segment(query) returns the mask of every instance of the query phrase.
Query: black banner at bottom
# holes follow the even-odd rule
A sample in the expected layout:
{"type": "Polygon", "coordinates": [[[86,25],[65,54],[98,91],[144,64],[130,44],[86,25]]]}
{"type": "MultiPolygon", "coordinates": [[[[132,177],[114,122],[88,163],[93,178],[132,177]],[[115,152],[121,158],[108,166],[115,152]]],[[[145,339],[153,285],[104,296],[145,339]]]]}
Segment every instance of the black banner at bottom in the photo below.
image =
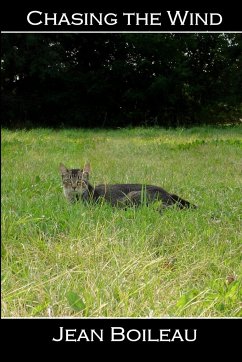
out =
{"type": "Polygon", "coordinates": [[[139,318],[135,319],[121,318],[108,318],[54,319],[33,319],[2,319],[3,334],[2,335],[2,347],[11,352],[17,351],[18,357],[26,357],[26,352],[30,346],[35,349],[39,357],[46,356],[46,347],[57,355],[56,357],[66,351],[69,353],[88,351],[89,357],[94,353],[106,353],[115,350],[115,353],[125,353],[126,348],[140,352],[145,351],[160,352],[169,351],[170,354],[183,352],[196,351],[202,354],[208,351],[221,352],[225,346],[234,350],[239,344],[239,328],[240,319],[227,318],[223,319],[202,319],[182,318],[172,319],[168,318],[152,319],[139,318]]]}

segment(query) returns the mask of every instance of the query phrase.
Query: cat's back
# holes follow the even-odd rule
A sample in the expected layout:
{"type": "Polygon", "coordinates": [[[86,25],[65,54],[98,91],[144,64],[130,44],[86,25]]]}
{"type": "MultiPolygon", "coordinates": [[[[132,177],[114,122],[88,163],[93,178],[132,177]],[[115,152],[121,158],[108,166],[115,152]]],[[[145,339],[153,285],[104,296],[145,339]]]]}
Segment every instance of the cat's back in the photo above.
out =
{"type": "Polygon", "coordinates": [[[153,193],[155,194],[160,193],[165,194],[166,192],[164,189],[158,186],[141,184],[99,184],[101,185],[97,185],[94,189],[94,198],[96,199],[100,197],[103,197],[108,200],[112,203],[114,203],[119,199],[133,191],[142,191],[142,190],[150,192],[148,193],[153,193]]]}

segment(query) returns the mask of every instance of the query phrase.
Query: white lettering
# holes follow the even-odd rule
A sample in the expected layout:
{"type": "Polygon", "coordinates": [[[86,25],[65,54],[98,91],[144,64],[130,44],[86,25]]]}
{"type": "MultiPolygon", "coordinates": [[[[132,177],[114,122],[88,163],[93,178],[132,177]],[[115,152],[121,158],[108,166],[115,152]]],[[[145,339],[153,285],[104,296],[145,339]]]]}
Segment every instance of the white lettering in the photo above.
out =
{"type": "MultiPolygon", "coordinates": [[[[150,329],[148,329],[148,341],[157,342],[159,342],[159,339],[155,338],[154,340],[152,337],[152,330],[150,329]]],[[[142,339],[145,341],[146,341],[146,339],[142,339]]],[[[144,330],[143,330],[144,332],[146,331],[144,330]]]]}
{"type": "Polygon", "coordinates": [[[164,330],[160,330],[160,341],[170,342],[170,338],[165,338],[170,336],[168,334],[170,331],[170,329],[162,329],[164,330]]]}
{"type": "Polygon", "coordinates": [[[106,14],[104,18],[105,23],[108,25],[113,25],[117,24],[117,18],[116,20],[117,14],[111,13],[107,14],[106,14]],[[111,18],[110,21],[108,20],[109,16],[111,18]]]}
{"type": "Polygon", "coordinates": [[[195,341],[196,339],[196,334],[197,330],[195,330],[197,329],[193,330],[193,339],[189,339],[188,336],[188,331],[189,330],[185,329],[185,340],[191,342],[195,341]]]}
{"type": "Polygon", "coordinates": [[[90,13],[90,25],[93,25],[93,19],[99,24],[97,25],[102,25],[102,15],[103,14],[99,13],[99,19],[93,14],[95,13],[90,13]]]}
{"type": "Polygon", "coordinates": [[[52,341],[57,342],[61,341],[63,338],[63,327],[60,327],[60,335],[58,339],[54,338],[53,337],[52,341]]]}
{"type": "Polygon", "coordinates": [[[123,16],[127,16],[128,17],[127,21],[128,19],[127,24],[127,25],[131,25],[131,16],[135,16],[135,13],[123,13],[123,16]]]}
{"type": "Polygon", "coordinates": [[[150,16],[151,17],[150,20],[150,25],[161,25],[161,22],[158,20],[160,20],[161,13],[151,13],[150,16]],[[156,23],[156,21],[159,21],[159,22],[156,23]]]}
{"type": "Polygon", "coordinates": [[[73,14],[72,15],[72,23],[70,24],[75,25],[82,25],[83,23],[82,14],[80,13],[75,13],[73,14]]]}
{"type": "Polygon", "coordinates": [[[222,21],[222,17],[221,14],[215,13],[211,13],[210,16],[210,24],[213,25],[220,25],[222,21]],[[214,21],[214,17],[219,17],[219,22],[215,23],[214,21]]]}
{"type": "Polygon", "coordinates": [[[61,25],[63,23],[67,23],[67,25],[71,25],[67,17],[66,13],[62,13],[62,15],[58,23],[58,25],[61,25]]]}
{"type": "Polygon", "coordinates": [[[57,25],[56,21],[57,13],[53,13],[53,17],[49,17],[48,13],[45,13],[45,21],[44,25],[48,25],[50,23],[48,22],[53,20],[53,25],[57,25]]]}
{"type": "Polygon", "coordinates": [[[141,337],[141,335],[140,331],[139,331],[135,329],[132,329],[128,331],[127,334],[127,339],[132,342],[138,341],[141,337]],[[137,336],[132,338],[131,337],[130,335],[131,333],[134,334],[138,335],[137,336]]]}
{"type": "Polygon", "coordinates": [[[40,14],[38,15],[42,15],[42,12],[38,11],[30,11],[32,12],[28,13],[27,18],[28,23],[30,23],[32,25],[39,25],[43,23],[41,20],[39,22],[35,23],[30,20],[30,16],[35,13],[40,14]]]}
{"type": "Polygon", "coordinates": [[[177,338],[180,339],[180,341],[184,341],[179,330],[177,329],[176,329],[172,338],[171,341],[171,342],[175,341],[173,340],[177,338]]]}
{"type": "Polygon", "coordinates": [[[149,24],[148,22],[148,18],[149,14],[147,13],[143,14],[146,16],[142,17],[140,16],[138,12],[136,15],[136,25],[139,25],[141,21],[144,21],[146,26],[147,25],[149,24]]]}
{"type": "Polygon", "coordinates": [[[180,11],[176,11],[172,16],[171,11],[167,11],[171,24],[171,25],[175,25],[178,23],[181,25],[185,25],[185,22],[189,23],[189,25],[194,25],[196,26],[202,23],[204,25],[220,25],[222,21],[222,17],[221,14],[217,13],[202,13],[204,14],[196,13],[189,13],[189,11],[185,11],[184,15],[182,16],[180,11]]]}
{"type": "Polygon", "coordinates": [[[87,335],[85,330],[83,329],[82,329],[79,335],[77,340],[78,342],[82,339],[85,339],[86,341],[90,341],[90,340],[87,335]]]}
{"type": "Polygon", "coordinates": [[[180,11],[176,11],[176,12],[173,18],[172,19],[171,11],[167,11],[168,15],[170,19],[171,25],[175,25],[176,23],[177,17],[179,20],[181,25],[184,25],[185,23],[185,21],[189,12],[190,11],[185,11],[185,14],[183,18],[181,16],[180,11]]]}
{"type": "Polygon", "coordinates": [[[103,341],[103,329],[101,329],[99,334],[94,330],[92,328],[91,333],[91,341],[95,340],[94,339],[94,335],[95,336],[101,341],[103,341]]]}
{"type": "Polygon", "coordinates": [[[76,329],[68,329],[64,332],[66,333],[66,337],[65,341],[68,342],[72,341],[76,342],[76,338],[71,338],[76,336],[74,334],[76,331],[76,329]]]}
{"type": "Polygon", "coordinates": [[[204,25],[208,25],[207,18],[208,18],[208,14],[206,13],[204,13],[204,18],[202,18],[202,16],[198,13],[194,13],[196,14],[191,13],[190,16],[190,25],[193,25],[193,17],[195,14],[195,25],[198,25],[199,23],[199,18],[201,22],[203,22],[204,25]]]}
{"type": "Polygon", "coordinates": [[[124,332],[124,328],[120,327],[111,327],[111,341],[123,341],[125,339],[124,332]]]}

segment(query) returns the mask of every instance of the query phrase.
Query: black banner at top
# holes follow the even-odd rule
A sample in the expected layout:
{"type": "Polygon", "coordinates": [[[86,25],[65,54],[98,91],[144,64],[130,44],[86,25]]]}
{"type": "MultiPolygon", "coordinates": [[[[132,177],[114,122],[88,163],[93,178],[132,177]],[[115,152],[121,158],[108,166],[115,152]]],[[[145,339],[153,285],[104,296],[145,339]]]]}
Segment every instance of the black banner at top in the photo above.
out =
{"type": "Polygon", "coordinates": [[[18,32],[24,31],[33,32],[138,32],[202,32],[233,32],[242,31],[240,11],[230,4],[226,9],[224,6],[207,6],[203,4],[187,6],[183,3],[179,5],[169,4],[169,2],[162,2],[158,5],[151,7],[148,5],[138,6],[124,6],[120,9],[115,6],[105,7],[101,4],[94,7],[82,2],[76,2],[75,6],[47,6],[34,3],[27,5],[20,3],[8,9],[8,4],[1,12],[1,30],[5,32],[9,32],[13,31],[18,32]]]}

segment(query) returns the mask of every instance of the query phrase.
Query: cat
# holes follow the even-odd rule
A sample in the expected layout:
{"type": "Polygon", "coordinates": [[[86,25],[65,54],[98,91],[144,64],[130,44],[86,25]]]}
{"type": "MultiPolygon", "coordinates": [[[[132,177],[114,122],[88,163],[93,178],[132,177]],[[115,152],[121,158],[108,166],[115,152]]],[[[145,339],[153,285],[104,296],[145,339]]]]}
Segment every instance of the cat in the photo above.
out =
{"type": "Polygon", "coordinates": [[[198,207],[176,195],[170,193],[158,186],[138,184],[103,184],[93,187],[89,182],[89,175],[91,170],[90,163],[86,164],[83,169],[67,169],[61,162],[60,167],[60,171],[62,179],[64,195],[68,201],[73,202],[80,200],[87,202],[97,201],[103,199],[108,202],[113,206],[127,207],[132,206],[137,206],[143,204],[149,204],[156,201],[161,201],[160,210],[175,204],[181,209],[188,208],[196,208],[198,207]]]}

